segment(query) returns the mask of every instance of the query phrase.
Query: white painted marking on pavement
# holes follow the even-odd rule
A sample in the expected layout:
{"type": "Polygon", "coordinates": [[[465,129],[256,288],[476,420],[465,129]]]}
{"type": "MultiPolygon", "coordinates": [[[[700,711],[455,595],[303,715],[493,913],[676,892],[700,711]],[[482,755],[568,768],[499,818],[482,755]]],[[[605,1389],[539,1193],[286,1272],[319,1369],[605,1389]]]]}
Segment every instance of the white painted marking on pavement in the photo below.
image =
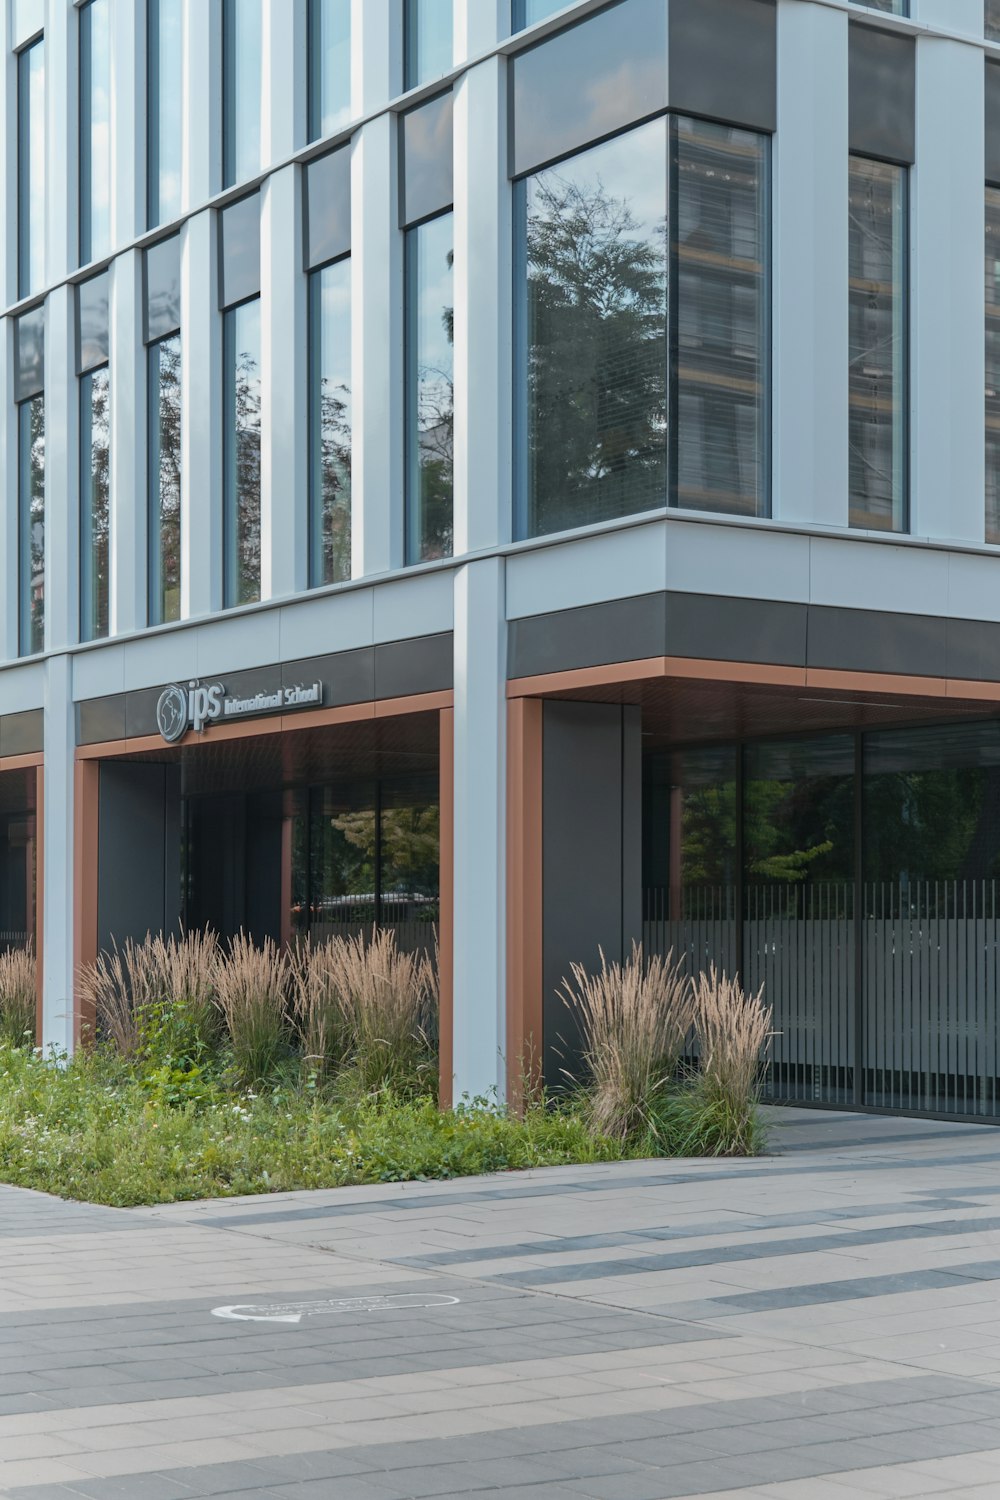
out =
{"type": "Polygon", "coordinates": [[[212,1315],[228,1320],[272,1322],[298,1324],[302,1318],[326,1314],[372,1312],[417,1308],[434,1308],[458,1304],[459,1298],[441,1294],[399,1294],[394,1295],[342,1298],[333,1298],[311,1301],[255,1305],[249,1304],[236,1304],[212,1309],[212,1315]]]}

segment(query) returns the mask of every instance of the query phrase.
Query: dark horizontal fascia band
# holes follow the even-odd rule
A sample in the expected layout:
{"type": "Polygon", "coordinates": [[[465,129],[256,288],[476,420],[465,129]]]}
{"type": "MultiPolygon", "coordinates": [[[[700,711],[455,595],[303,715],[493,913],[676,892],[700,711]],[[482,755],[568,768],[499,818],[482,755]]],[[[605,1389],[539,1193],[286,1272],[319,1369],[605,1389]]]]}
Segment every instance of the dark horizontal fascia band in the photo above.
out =
{"type": "Polygon", "coordinates": [[[771,665],[1000,682],[1000,623],[671,591],[655,593],[514,620],[509,625],[508,678],[517,678],[665,656],[771,665]]]}
{"type": "MultiPolygon", "coordinates": [[[[234,696],[276,692],[279,688],[322,682],[324,707],[377,701],[451,689],[453,685],[453,639],[451,631],[247,670],[206,674],[205,681],[220,680],[234,696]]],[[[82,746],[157,734],[156,705],[165,685],[81,701],[77,705],[77,743],[82,746]]]]}
{"type": "Polygon", "coordinates": [[[0,716],[0,758],[42,753],[44,736],[43,709],[33,709],[16,713],[0,716]]]}

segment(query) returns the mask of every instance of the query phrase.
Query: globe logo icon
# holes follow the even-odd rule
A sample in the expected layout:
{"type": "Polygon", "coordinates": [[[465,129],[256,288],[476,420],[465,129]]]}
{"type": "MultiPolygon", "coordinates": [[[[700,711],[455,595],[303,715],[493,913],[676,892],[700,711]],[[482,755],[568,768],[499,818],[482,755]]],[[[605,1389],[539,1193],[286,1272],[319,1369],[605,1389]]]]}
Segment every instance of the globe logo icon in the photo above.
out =
{"type": "Polygon", "coordinates": [[[187,694],[181,687],[174,685],[165,689],[157,702],[156,713],[157,724],[160,732],[165,741],[172,743],[180,739],[187,729],[189,720],[187,694]]]}

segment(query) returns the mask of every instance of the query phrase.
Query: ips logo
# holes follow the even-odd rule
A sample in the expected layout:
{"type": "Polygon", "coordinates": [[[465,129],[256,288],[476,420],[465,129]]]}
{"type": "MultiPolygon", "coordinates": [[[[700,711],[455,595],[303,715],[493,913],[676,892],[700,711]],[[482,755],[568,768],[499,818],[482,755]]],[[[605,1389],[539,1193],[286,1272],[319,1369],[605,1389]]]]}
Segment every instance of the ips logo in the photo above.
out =
{"type": "Polygon", "coordinates": [[[191,728],[198,733],[221,715],[224,688],[221,683],[204,685],[192,680],[186,688],[178,685],[171,685],[162,692],[157,703],[156,714],[158,729],[166,742],[175,743],[191,728]]]}

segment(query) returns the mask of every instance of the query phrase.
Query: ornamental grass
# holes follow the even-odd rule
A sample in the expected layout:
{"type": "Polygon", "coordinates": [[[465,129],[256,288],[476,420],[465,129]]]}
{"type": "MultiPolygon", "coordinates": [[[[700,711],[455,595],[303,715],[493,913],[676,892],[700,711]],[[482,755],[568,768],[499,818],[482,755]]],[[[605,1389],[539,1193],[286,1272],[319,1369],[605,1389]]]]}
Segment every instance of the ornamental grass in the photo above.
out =
{"type": "Polygon", "coordinates": [[[37,994],[36,961],[33,945],[30,941],[25,947],[0,952],[0,1042],[13,1047],[33,1046],[35,1040],[37,994]]]}

